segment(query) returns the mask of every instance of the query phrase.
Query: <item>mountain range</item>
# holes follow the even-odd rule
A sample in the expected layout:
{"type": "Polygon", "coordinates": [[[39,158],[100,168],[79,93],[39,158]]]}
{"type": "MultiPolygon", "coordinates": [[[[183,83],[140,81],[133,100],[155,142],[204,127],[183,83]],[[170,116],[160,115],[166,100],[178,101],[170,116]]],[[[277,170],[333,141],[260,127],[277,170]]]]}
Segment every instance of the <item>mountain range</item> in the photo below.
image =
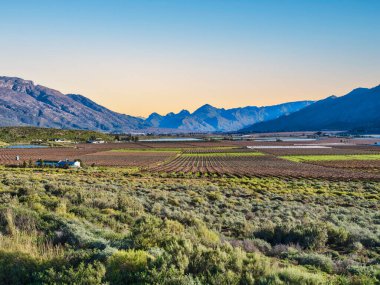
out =
{"type": "Polygon", "coordinates": [[[56,90],[39,85],[35,85],[32,81],[14,77],[0,77],[0,126],[32,126],[52,128],[93,130],[112,133],[141,132],[172,133],[181,132],[185,133],[216,132],[265,132],[298,131],[345,130],[380,131],[380,86],[372,88],[358,88],[341,97],[331,96],[319,101],[301,101],[263,107],[250,106],[230,109],[217,108],[207,104],[202,106],[193,112],[183,110],[178,113],[170,113],[164,116],[154,112],[147,118],[135,117],[115,112],[104,107],[81,95],[71,94],[66,95],[56,90]]]}
{"type": "Polygon", "coordinates": [[[272,120],[299,110],[313,103],[310,101],[300,101],[265,107],[255,107],[251,106],[231,109],[216,108],[208,104],[204,105],[192,113],[186,110],[183,110],[176,114],[170,113],[165,116],[162,116],[156,113],[151,114],[145,121],[154,128],[173,129],[185,131],[194,130],[198,132],[221,132],[236,131],[250,125],[265,121],[272,120]]]}
{"type": "Polygon", "coordinates": [[[340,130],[369,132],[380,131],[380,85],[373,88],[359,88],[355,89],[346,95],[341,97],[331,96],[325,99],[318,101],[311,105],[291,114],[280,117],[274,120],[259,123],[243,129],[242,132],[270,132],[293,131],[310,131],[333,130],[340,130]]]}
{"type": "Polygon", "coordinates": [[[314,101],[303,101],[287,103],[268,107],[255,107],[251,106],[231,109],[219,109],[207,104],[201,107],[192,113],[184,110],[176,114],[170,113],[164,116],[154,113],[145,119],[114,112],[81,95],[71,94],[65,95],[58,91],[40,85],[36,85],[31,81],[13,77],[0,77],[0,126],[32,126],[54,128],[95,130],[107,132],[121,133],[135,131],[166,132],[227,132],[236,131],[254,124],[271,120],[296,112],[312,104],[314,101]]]}

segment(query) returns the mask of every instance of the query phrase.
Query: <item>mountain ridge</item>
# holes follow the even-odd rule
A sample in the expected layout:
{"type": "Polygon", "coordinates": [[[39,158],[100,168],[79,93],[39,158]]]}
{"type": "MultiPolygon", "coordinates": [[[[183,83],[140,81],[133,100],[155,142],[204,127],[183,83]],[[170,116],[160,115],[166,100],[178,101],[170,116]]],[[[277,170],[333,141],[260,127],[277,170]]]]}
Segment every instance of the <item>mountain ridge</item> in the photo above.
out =
{"type": "Polygon", "coordinates": [[[287,116],[280,117],[274,120],[264,122],[242,129],[241,132],[269,132],[292,131],[309,131],[332,130],[348,130],[348,131],[361,129],[371,131],[371,130],[380,129],[380,85],[370,88],[357,88],[343,96],[338,97],[332,96],[326,98],[318,101],[313,104],[287,116]]]}
{"type": "Polygon", "coordinates": [[[217,108],[209,104],[204,104],[192,113],[187,110],[182,110],[177,113],[171,112],[165,115],[154,113],[145,119],[122,114],[112,111],[82,95],[74,94],[64,94],[56,90],[40,85],[35,85],[33,81],[15,77],[0,76],[0,126],[31,126],[70,129],[96,130],[106,132],[116,132],[120,133],[133,131],[168,132],[221,132],[236,131],[248,125],[276,118],[299,110],[313,103],[313,101],[302,101],[279,104],[279,105],[259,107],[253,106],[241,107],[229,109],[217,108]]]}
{"type": "Polygon", "coordinates": [[[156,127],[169,128],[176,128],[182,130],[190,130],[195,128],[200,131],[209,132],[223,132],[236,131],[245,125],[249,125],[255,123],[272,119],[288,114],[303,108],[313,103],[313,101],[296,101],[270,106],[265,106],[261,107],[253,106],[240,107],[228,109],[221,108],[217,108],[209,104],[205,104],[200,107],[191,113],[187,110],[183,110],[176,114],[171,112],[166,115],[161,115],[157,113],[153,113],[148,117],[146,121],[152,124],[156,127]]]}
{"type": "MultiPolygon", "coordinates": [[[[23,79],[15,77],[3,77],[0,77],[0,116],[1,120],[13,122],[13,126],[25,125],[41,127],[53,127],[66,129],[70,128],[75,129],[110,131],[118,131],[122,132],[145,127],[144,121],[133,117],[113,112],[103,107],[102,111],[95,111],[87,106],[56,90],[39,85],[34,85],[33,81],[23,79]]],[[[87,99],[88,104],[91,100],[87,99]]]]}

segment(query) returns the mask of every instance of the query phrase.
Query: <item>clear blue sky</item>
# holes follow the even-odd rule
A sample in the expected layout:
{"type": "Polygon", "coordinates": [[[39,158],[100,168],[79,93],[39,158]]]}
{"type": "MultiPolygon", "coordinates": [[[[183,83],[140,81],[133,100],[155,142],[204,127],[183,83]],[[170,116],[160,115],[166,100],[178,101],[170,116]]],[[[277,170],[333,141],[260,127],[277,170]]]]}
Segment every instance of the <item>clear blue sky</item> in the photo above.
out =
{"type": "Polygon", "coordinates": [[[0,75],[19,76],[59,90],[65,93],[80,93],[114,110],[134,115],[146,115],[154,111],[161,113],[183,109],[193,110],[205,103],[227,108],[248,105],[267,105],[294,100],[323,98],[332,94],[341,95],[358,86],[371,87],[380,83],[380,1],[374,0],[311,0],[295,1],[280,0],[220,1],[214,0],[186,1],[68,0],[55,0],[1,1],[0,75]]]}

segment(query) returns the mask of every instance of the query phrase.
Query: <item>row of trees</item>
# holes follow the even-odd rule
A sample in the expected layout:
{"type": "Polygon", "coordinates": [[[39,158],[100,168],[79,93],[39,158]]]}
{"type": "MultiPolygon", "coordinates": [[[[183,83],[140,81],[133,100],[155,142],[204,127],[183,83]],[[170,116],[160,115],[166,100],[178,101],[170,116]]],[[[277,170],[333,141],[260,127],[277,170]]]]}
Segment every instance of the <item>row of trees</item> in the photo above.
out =
{"type": "Polygon", "coordinates": [[[115,140],[118,141],[136,142],[140,141],[138,136],[126,135],[127,136],[121,135],[115,135],[115,140]]]}

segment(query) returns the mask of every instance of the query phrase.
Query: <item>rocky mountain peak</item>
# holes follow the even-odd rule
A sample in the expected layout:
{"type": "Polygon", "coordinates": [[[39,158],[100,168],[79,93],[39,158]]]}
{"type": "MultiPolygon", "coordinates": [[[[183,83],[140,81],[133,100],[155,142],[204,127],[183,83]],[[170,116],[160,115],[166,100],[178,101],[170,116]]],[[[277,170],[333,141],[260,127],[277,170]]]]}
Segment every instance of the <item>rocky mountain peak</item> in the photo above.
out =
{"type": "Polygon", "coordinates": [[[29,92],[35,88],[33,81],[25,80],[15,77],[7,77],[3,76],[1,77],[0,78],[0,88],[4,88],[15,91],[16,92],[28,93],[29,92]]]}

